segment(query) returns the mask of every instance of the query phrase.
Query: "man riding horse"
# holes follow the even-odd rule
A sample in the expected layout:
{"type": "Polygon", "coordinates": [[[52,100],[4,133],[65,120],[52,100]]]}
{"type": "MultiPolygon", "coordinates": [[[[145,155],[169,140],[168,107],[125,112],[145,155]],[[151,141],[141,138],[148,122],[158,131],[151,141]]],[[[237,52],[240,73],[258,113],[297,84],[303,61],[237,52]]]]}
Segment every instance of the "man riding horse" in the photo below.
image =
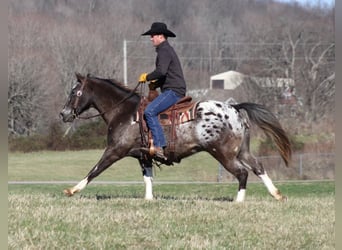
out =
{"type": "Polygon", "coordinates": [[[150,39],[156,50],[157,55],[155,64],[156,66],[155,70],[150,73],[142,73],[139,78],[139,83],[145,83],[146,81],[150,81],[150,89],[154,89],[160,86],[161,93],[145,109],[144,114],[148,127],[151,132],[153,141],[150,144],[150,148],[145,148],[142,150],[156,157],[165,160],[164,149],[166,146],[166,142],[162,127],[158,119],[158,115],[163,111],[175,104],[180,99],[185,96],[186,90],[186,85],[180,61],[175,51],[168,41],[168,37],[177,37],[172,31],[168,30],[166,24],[159,22],[155,22],[148,31],[142,34],[142,36],[150,35],[150,39]]]}
{"type": "Polygon", "coordinates": [[[182,117],[179,112],[172,108],[170,116],[172,121],[169,129],[168,147],[165,152],[169,157],[165,160],[164,151],[166,144],[162,127],[160,126],[158,114],[163,112],[163,121],[168,120],[164,118],[164,111],[176,103],[184,104],[183,98],[186,92],[186,85],[179,60],[174,50],[167,41],[167,37],[175,37],[174,33],[168,30],[166,25],[162,23],[153,23],[150,30],[141,35],[150,35],[157,52],[156,68],[153,72],[140,74],[139,82],[153,81],[149,84],[150,90],[160,86],[161,94],[150,103],[145,110],[147,125],[152,132],[152,139],[148,144],[141,132],[146,132],[143,122],[141,108],[144,100],[143,96],[113,80],[76,74],[77,79],[60,114],[64,122],[72,122],[88,109],[95,108],[108,126],[106,148],[100,159],[84,178],[76,185],[63,191],[66,195],[71,196],[82,190],[95,178],[117,161],[127,156],[137,158],[141,167],[145,184],[145,199],[149,200],[153,199],[152,186],[153,175],[152,166],[152,159],[156,157],[158,162],[170,164],[202,151],[206,151],[216,159],[229,172],[239,181],[236,201],[241,202],[245,201],[245,195],[249,170],[253,171],[264,183],[271,195],[278,200],[286,199],[274,185],[264,168],[262,163],[250,153],[250,125],[254,124],[263,130],[263,132],[273,140],[286,166],[290,163],[292,150],[289,139],[276,116],[262,105],[248,102],[234,104],[212,100],[198,101],[190,113],[181,113],[192,119],[184,120],[174,117],[182,117]],[[139,110],[139,122],[133,119],[137,116],[139,110]],[[146,157],[141,151],[151,155],[153,157],[146,157]]]}

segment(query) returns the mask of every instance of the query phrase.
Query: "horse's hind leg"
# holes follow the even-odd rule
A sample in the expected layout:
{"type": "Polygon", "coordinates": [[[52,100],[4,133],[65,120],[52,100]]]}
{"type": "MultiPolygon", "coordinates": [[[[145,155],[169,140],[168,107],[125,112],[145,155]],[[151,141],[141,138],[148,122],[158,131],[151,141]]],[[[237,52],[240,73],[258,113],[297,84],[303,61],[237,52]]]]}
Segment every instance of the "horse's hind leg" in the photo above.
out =
{"type": "Polygon", "coordinates": [[[242,168],[237,168],[240,170],[235,175],[239,182],[239,187],[237,196],[236,201],[237,202],[242,202],[245,200],[246,190],[248,176],[248,172],[246,169],[242,168]]]}
{"type": "Polygon", "coordinates": [[[248,176],[248,171],[244,168],[246,167],[241,166],[237,160],[231,160],[224,157],[219,158],[214,156],[217,160],[219,160],[224,168],[229,172],[236,177],[239,183],[238,191],[237,195],[236,202],[243,202],[245,199],[247,182],[248,176]]]}
{"type": "Polygon", "coordinates": [[[288,199],[285,197],[287,196],[283,196],[279,190],[275,186],[265,170],[261,162],[260,162],[253,156],[249,153],[244,153],[246,154],[241,155],[238,157],[240,164],[241,164],[247,168],[252,170],[263,182],[267,188],[270,194],[276,199],[280,201],[288,199]]]}
{"type": "Polygon", "coordinates": [[[247,181],[248,177],[248,172],[245,168],[240,166],[238,163],[239,162],[235,160],[234,162],[233,160],[233,169],[227,170],[230,172],[238,179],[239,184],[238,191],[236,199],[236,202],[244,202],[246,194],[247,181]]]}

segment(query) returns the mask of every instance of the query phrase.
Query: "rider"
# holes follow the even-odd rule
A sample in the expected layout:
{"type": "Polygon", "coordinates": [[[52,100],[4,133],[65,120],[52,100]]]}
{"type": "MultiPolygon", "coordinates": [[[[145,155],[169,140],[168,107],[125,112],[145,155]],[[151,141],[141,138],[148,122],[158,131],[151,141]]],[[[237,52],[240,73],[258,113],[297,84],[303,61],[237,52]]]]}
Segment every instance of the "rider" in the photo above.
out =
{"type": "Polygon", "coordinates": [[[155,62],[156,66],[155,70],[150,73],[142,73],[139,78],[139,83],[144,83],[147,81],[152,81],[155,86],[160,87],[162,93],[150,103],[145,109],[144,113],[147,124],[152,134],[153,144],[149,151],[151,154],[163,159],[167,159],[164,155],[164,149],[166,146],[166,142],[163,131],[158,119],[158,114],[165,110],[174,104],[180,99],[185,96],[186,90],[186,86],[181,65],[178,57],[172,46],[168,42],[168,37],[177,37],[172,31],[168,30],[166,24],[159,22],[154,22],[149,30],[142,34],[142,36],[149,35],[157,54],[155,62]]]}

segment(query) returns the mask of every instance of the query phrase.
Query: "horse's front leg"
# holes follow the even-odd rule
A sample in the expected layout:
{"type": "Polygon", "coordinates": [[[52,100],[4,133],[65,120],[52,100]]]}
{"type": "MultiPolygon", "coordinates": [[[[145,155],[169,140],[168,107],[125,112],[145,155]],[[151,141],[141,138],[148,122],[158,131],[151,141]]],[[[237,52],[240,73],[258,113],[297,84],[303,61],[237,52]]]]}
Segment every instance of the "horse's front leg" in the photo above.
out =
{"type": "Polygon", "coordinates": [[[76,193],[81,191],[82,190],[87,186],[90,181],[99,175],[105,170],[113,164],[113,163],[122,158],[115,154],[113,149],[111,148],[107,148],[99,161],[90,171],[87,176],[76,185],[74,187],[70,188],[64,190],[64,193],[68,196],[72,196],[76,193]]]}
{"type": "Polygon", "coordinates": [[[145,185],[145,200],[153,200],[153,187],[152,189],[153,176],[152,161],[148,160],[139,160],[140,165],[142,169],[143,177],[145,185]]]}

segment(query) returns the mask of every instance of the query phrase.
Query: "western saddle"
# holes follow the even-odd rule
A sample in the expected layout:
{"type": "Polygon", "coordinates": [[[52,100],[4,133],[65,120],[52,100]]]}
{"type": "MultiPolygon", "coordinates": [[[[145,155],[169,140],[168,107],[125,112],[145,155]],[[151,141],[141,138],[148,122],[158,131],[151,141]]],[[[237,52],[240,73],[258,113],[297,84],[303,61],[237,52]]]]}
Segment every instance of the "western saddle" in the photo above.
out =
{"type": "MultiPolygon", "coordinates": [[[[167,141],[167,146],[164,152],[167,158],[167,161],[161,162],[165,164],[170,165],[174,162],[179,162],[179,159],[175,159],[175,149],[177,137],[176,128],[178,125],[195,119],[195,113],[198,102],[192,102],[192,97],[188,96],[185,96],[176,103],[166,110],[160,113],[158,117],[159,121],[163,128],[165,132],[165,136],[167,141]]],[[[148,127],[144,118],[144,111],[147,105],[155,99],[159,95],[158,91],[150,89],[147,97],[142,97],[140,103],[138,110],[136,114],[135,121],[139,123],[141,138],[141,146],[145,148],[149,148],[154,147],[153,142],[152,135],[148,127]]]]}

